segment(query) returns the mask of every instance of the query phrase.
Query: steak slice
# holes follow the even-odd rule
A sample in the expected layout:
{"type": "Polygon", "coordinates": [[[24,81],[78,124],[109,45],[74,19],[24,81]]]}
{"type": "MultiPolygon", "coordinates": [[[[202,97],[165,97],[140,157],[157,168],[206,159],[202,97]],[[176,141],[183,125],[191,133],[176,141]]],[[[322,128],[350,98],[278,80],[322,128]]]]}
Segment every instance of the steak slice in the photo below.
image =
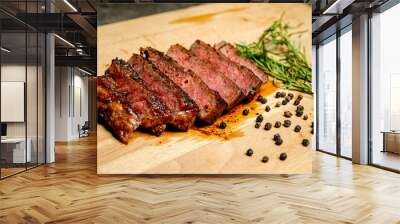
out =
{"type": "Polygon", "coordinates": [[[170,47],[167,53],[168,57],[169,56],[177,62],[184,68],[192,70],[200,79],[207,84],[210,89],[217,91],[227,104],[227,111],[231,108],[244,98],[244,96],[240,88],[233,82],[222,74],[218,72],[214,66],[204,61],[193,55],[186,49],[182,45],[176,44],[170,47]]]}
{"type": "Polygon", "coordinates": [[[133,54],[128,62],[132,67],[135,71],[139,78],[143,80],[148,88],[153,92],[158,95],[161,101],[171,110],[172,114],[171,119],[168,124],[177,129],[185,131],[193,124],[198,113],[199,109],[197,105],[186,93],[164,74],[158,70],[155,66],[137,54],[133,54]]]}
{"type": "Polygon", "coordinates": [[[191,52],[198,57],[212,64],[216,67],[218,71],[222,73],[231,80],[238,86],[239,86],[247,98],[250,99],[255,95],[262,82],[253,72],[245,67],[239,65],[218,52],[210,45],[199,40],[196,40],[192,45],[190,49],[191,52]]]}
{"type": "Polygon", "coordinates": [[[141,120],[141,127],[158,136],[165,130],[166,124],[170,118],[170,111],[158,98],[155,94],[146,88],[145,84],[135,73],[129,64],[122,60],[114,59],[108,70],[105,72],[115,81],[115,90],[121,97],[124,100],[123,103],[129,105],[132,111],[136,113],[141,120]],[[136,79],[131,78],[136,76],[136,79]]]}
{"type": "Polygon", "coordinates": [[[237,51],[233,45],[227,42],[223,41],[222,41],[215,45],[214,46],[215,50],[216,49],[222,54],[228,58],[232,61],[251,70],[260,80],[264,83],[268,81],[268,75],[263,71],[254,63],[249,59],[244,57],[240,56],[237,51]]]}
{"type": "Polygon", "coordinates": [[[128,105],[121,103],[126,100],[120,100],[121,96],[118,95],[114,90],[113,92],[115,84],[111,78],[107,76],[101,76],[97,78],[97,102],[98,114],[99,122],[104,124],[107,128],[111,129],[112,133],[123,143],[127,144],[133,133],[138,128],[140,124],[140,120],[138,116],[130,109],[128,105]]]}
{"type": "Polygon", "coordinates": [[[200,111],[197,117],[202,121],[209,124],[213,123],[223,112],[227,106],[226,102],[224,101],[216,91],[212,90],[197,76],[190,70],[185,69],[170,57],[155,49],[149,47],[147,48],[141,48],[141,53],[143,57],[147,59],[152,63],[162,72],[169,77],[172,81],[186,92],[196,103],[199,107],[200,111]]]}

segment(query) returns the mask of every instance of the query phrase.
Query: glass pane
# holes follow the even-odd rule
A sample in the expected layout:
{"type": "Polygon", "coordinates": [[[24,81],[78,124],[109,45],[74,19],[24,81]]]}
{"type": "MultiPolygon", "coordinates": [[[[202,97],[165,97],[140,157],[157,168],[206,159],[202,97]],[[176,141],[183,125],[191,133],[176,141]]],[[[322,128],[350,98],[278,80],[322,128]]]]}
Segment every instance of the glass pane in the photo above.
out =
{"type": "Polygon", "coordinates": [[[38,164],[42,164],[45,163],[45,106],[45,56],[46,58],[45,49],[45,35],[39,32],[38,39],[38,76],[37,80],[38,82],[38,141],[37,145],[38,149],[38,164]]]}
{"type": "Polygon", "coordinates": [[[400,94],[400,70],[398,56],[400,49],[398,42],[400,38],[400,33],[392,27],[397,27],[400,20],[400,5],[397,5],[392,8],[380,14],[374,15],[372,22],[372,77],[371,83],[372,93],[372,97],[371,101],[372,109],[371,117],[372,123],[371,129],[372,137],[372,163],[393,169],[400,170],[400,116],[398,95],[400,94]]]}
{"type": "Polygon", "coordinates": [[[340,76],[340,109],[341,131],[341,155],[351,158],[352,156],[352,34],[351,30],[341,35],[340,40],[340,65],[341,71],[340,76]]]}
{"type": "Polygon", "coordinates": [[[7,50],[1,50],[2,55],[1,60],[1,107],[2,137],[1,143],[2,177],[8,176],[25,170],[26,161],[30,159],[30,150],[26,151],[26,134],[25,111],[26,68],[26,33],[1,33],[1,42],[2,48],[7,50]]]}
{"type": "Polygon", "coordinates": [[[319,68],[318,75],[318,89],[318,107],[319,111],[318,116],[318,137],[319,149],[325,151],[332,153],[336,153],[336,41],[333,37],[332,40],[324,44],[319,46],[318,51],[318,64],[319,68]]]}
{"type": "Polygon", "coordinates": [[[38,99],[37,90],[37,77],[38,69],[37,65],[38,61],[38,48],[37,50],[38,42],[38,37],[36,32],[31,32],[26,34],[28,39],[27,44],[27,60],[27,83],[26,81],[27,89],[26,101],[27,105],[26,109],[27,111],[27,141],[28,145],[27,149],[30,150],[30,157],[27,164],[28,168],[32,167],[37,165],[38,152],[37,141],[38,123],[37,114],[37,97],[38,99]]]}

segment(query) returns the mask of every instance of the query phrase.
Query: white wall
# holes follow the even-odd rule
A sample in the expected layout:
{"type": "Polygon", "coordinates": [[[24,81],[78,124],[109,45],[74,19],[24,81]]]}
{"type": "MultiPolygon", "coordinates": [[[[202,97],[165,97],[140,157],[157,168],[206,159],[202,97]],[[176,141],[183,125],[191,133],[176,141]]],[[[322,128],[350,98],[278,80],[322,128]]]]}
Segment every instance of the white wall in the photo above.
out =
{"type": "Polygon", "coordinates": [[[88,78],[81,72],[78,69],[70,67],[56,67],[55,76],[56,76],[55,106],[55,141],[70,141],[79,138],[78,128],[78,124],[83,125],[85,121],[88,121],[88,78]]]}

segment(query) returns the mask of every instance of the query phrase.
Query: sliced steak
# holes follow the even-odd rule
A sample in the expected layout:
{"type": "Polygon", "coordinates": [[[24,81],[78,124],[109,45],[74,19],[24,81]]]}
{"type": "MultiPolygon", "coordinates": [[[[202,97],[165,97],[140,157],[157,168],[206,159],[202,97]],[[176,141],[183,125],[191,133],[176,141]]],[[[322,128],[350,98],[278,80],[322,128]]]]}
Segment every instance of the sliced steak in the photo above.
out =
{"type": "Polygon", "coordinates": [[[262,82],[252,71],[243,66],[241,66],[234,62],[230,60],[226,57],[217,51],[210,45],[199,40],[196,40],[192,45],[190,51],[198,57],[216,66],[217,70],[222,73],[231,80],[238,86],[239,86],[248,99],[251,99],[256,93],[262,82]]]}
{"type": "Polygon", "coordinates": [[[107,71],[107,75],[113,79],[115,83],[115,91],[123,97],[120,97],[126,101],[122,103],[129,105],[133,112],[137,114],[141,120],[141,127],[158,136],[165,130],[166,124],[170,118],[171,114],[170,110],[162,103],[154,93],[147,89],[144,82],[133,73],[135,73],[129,64],[122,60],[114,59],[112,63],[107,71]],[[136,79],[131,78],[136,76],[136,79]]]}
{"type": "Polygon", "coordinates": [[[232,61],[251,70],[260,80],[264,83],[268,81],[268,75],[264,72],[254,63],[249,59],[244,57],[240,56],[234,46],[227,42],[223,41],[221,41],[221,42],[215,45],[214,47],[222,54],[228,58],[232,61]]]}
{"type": "Polygon", "coordinates": [[[106,76],[101,76],[97,78],[97,102],[98,114],[99,122],[104,124],[108,129],[111,129],[112,133],[123,143],[127,144],[129,140],[134,132],[140,125],[140,118],[131,110],[127,104],[123,104],[121,103],[127,100],[121,99],[120,100],[121,96],[115,91],[115,83],[110,77],[106,76]]]}
{"type": "Polygon", "coordinates": [[[141,48],[141,53],[143,57],[147,59],[152,63],[162,72],[166,75],[177,85],[187,93],[196,103],[199,106],[200,110],[198,117],[201,121],[208,123],[213,123],[223,112],[227,106],[226,102],[223,100],[217,92],[211,89],[196,75],[190,70],[184,68],[171,58],[163,53],[152,48],[148,47],[149,48],[141,48]]]}
{"type": "Polygon", "coordinates": [[[170,47],[166,54],[176,61],[183,67],[191,70],[199,77],[212,89],[218,92],[223,99],[227,102],[227,110],[228,110],[238,103],[244,96],[240,88],[233,82],[228,78],[216,70],[215,66],[208,63],[191,54],[189,51],[179,44],[175,44],[170,47]]]}
{"type": "Polygon", "coordinates": [[[193,124],[198,113],[199,109],[197,105],[186,93],[164,74],[160,71],[152,64],[148,61],[137,54],[133,54],[128,62],[132,67],[135,71],[138,76],[144,81],[146,85],[150,90],[158,95],[160,100],[171,110],[172,114],[171,119],[168,124],[177,129],[185,131],[193,124]]]}

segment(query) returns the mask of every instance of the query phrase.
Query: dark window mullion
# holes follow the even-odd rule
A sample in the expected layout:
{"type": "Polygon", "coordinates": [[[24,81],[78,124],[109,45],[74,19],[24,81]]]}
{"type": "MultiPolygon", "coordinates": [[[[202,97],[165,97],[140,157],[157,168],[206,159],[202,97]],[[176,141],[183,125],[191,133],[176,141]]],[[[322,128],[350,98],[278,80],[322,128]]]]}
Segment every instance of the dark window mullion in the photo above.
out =
{"type": "MultiPolygon", "coordinates": [[[[27,170],[27,151],[28,147],[27,136],[27,123],[28,125],[27,118],[27,84],[28,62],[28,27],[26,23],[25,28],[25,79],[24,98],[24,111],[25,131],[25,170],[27,170]]],[[[25,2],[25,21],[27,21],[27,0],[25,2]]]]}
{"type": "Polygon", "coordinates": [[[340,110],[341,96],[340,88],[341,80],[341,75],[340,50],[340,42],[341,32],[339,28],[340,27],[337,27],[336,38],[336,152],[337,156],[341,157],[341,108],[340,110]]]}

